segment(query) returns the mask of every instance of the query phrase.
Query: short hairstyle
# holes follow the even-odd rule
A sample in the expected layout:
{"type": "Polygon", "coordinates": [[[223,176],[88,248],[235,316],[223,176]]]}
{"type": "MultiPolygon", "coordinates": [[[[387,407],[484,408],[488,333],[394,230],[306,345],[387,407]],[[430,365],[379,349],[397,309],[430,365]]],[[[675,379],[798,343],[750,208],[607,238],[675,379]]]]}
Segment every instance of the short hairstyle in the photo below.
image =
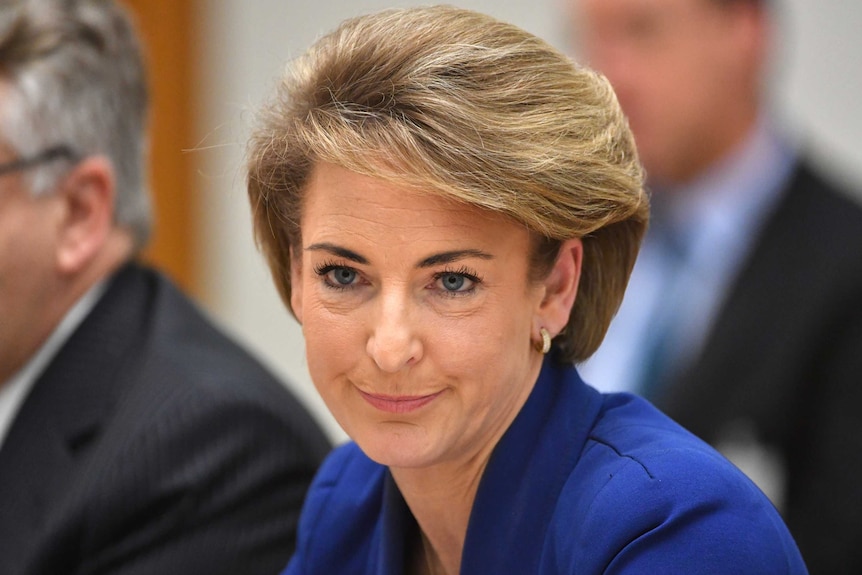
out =
{"type": "Polygon", "coordinates": [[[551,270],[563,240],[582,237],[585,256],[578,295],[565,331],[553,341],[565,361],[582,361],[596,351],[621,300],[648,221],[649,206],[633,138],[608,81],[597,73],[578,66],[550,45],[525,31],[482,14],[445,6],[386,11],[345,21],[334,32],[321,38],[289,68],[273,99],[263,107],[249,141],[247,182],[257,242],[265,255],[282,298],[290,308],[291,249],[300,250],[302,197],[314,164],[325,162],[505,215],[529,228],[534,238],[533,269],[540,278],[551,270]]]}
{"type": "MultiPolygon", "coordinates": [[[[54,146],[66,146],[77,158],[100,154],[109,157],[115,171],[117,194],[114,215],[115,223],[130,229],[139,248],[147,241],[151,225],[151,210],[146,178],[147,143],[146,130],[148,95],[144,65],[135,32],[127,14],[111,0],[8,0],[0,4],[0,86],[5,96],[0,111],[0,139],[22,157],[34,156],[54,146]]],[[[53,162],[32,171],[32,193],[43,194],[53,190],[69,163],[53,162]]]]}

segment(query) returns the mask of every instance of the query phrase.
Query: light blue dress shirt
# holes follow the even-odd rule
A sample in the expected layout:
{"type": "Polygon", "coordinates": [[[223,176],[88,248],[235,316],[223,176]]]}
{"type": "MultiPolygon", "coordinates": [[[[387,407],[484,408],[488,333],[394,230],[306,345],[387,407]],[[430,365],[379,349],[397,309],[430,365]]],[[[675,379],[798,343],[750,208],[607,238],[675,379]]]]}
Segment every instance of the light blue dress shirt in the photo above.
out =
{"type": "Polygon", "coordinates": [[[740,147],[691,184],[652,191],[653,215],[651,225],[634,268],[624,300],[599,351],[579,368],[584,379],[601,390],[643,392],[640,384],[653,361],[650,357],[656,338],[662,338],[669,356],[663,362],[665,378],[699,352],[727,292],[793,170],[795,155],[791,147],[771,129],[766,121],[762,121],[740,147]],[[668,230],[684,245],[685,258],[679,269],[674,273],[675,260],[662,248],[661,233],[668,230]]]}

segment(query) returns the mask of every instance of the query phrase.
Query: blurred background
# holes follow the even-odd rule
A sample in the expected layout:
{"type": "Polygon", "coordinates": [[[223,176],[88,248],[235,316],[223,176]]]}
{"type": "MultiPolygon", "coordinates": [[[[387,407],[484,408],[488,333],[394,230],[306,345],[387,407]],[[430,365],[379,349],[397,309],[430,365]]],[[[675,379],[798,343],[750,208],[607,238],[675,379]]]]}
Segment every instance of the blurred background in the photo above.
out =
{"type": "MultiPolygon", "coordinates": [[[[383,0],[125,0],[135,14],[147,48],[153,97],[151,124],[151,182],[157,210],[157,230],[146,258],[163,268],[221,324],[290,385],[337,442],[345,437],[326,412],[308,378],[300,329],[279,300],[265,265],[254,245],[244,183],[244,144],[256,108],[271,93],[286,63],[344,18],[385,8],[430,3],[383,0]]],[[[862,202],[862,107],[856,104],[862,92],[862,35],[862,3],[846,0],[776,0],[781,22],[771,92],[783,126],[801,139],[817,159],[856,189],[862,202]]],[[[569,53],[571,38],[560,0],[455,0],[448,3],[485,12],[523,27],[569,53]]]]}

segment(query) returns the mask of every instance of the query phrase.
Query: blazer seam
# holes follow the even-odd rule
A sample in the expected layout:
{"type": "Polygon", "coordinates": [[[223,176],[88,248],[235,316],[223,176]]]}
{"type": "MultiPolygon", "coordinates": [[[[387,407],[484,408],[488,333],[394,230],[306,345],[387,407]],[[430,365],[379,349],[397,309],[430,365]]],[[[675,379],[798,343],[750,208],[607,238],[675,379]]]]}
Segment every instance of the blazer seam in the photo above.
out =
{"type": "Polygon", "coordinates": [[[606,447],[614,452],[618,457],[630,460],[639,466],[647,475],[651,480],[656,478],[644,464],[644,463],[635,457],[622,452],[615,446],[591,434],[587,439],[605,447],[606,447]]]}

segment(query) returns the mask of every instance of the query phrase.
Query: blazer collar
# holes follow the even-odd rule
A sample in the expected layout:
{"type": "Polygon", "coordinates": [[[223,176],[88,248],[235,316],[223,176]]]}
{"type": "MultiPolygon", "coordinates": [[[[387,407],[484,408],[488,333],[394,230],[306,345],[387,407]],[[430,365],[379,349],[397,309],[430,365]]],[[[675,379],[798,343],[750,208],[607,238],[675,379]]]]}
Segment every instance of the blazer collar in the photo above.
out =
{"type": "Polygon", "coordinates": [[[481,481],[469,522],[462,563],[462,573],[536,573],[544,546],[543,542],[561,491],[578,461],[602,406],[601,395],[582,381],[573,367],[560,365],[553,354],[546,359],[535,387],[527,403],[495,449],[481,481]]]}

